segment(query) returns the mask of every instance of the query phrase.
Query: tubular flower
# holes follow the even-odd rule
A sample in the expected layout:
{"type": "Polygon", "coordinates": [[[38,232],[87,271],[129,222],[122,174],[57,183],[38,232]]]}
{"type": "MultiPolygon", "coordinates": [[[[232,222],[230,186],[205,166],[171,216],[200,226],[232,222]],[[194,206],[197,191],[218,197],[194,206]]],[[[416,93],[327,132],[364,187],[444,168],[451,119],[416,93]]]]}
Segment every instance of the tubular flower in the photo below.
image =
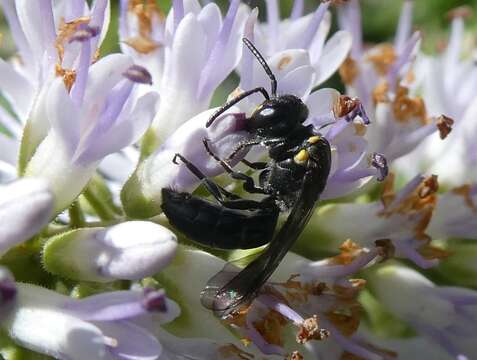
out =
{"type": "Polygon", "coordinates": [[[412,1],[405,1],[394,43],[378,45],[368,50],[364,50],[361,35],[360,12],[358,0],[352,0],[340,9],[339,17],[341,27],[353,34],[353,45],[350,55],[340,68],[340,74],[349,94],[356,96],[361,100],[371,120],[376,125],[368,130],[366,137],[372,149],[385,155],[390,162],[409,153],[427,137],[439,129],[439,121],[438,117],[430,118],[424,100],[420,96],[413,94],[412,63],[419,46],[421,35],[417,32],[411,35],[412,7],[412,1]]]}
{"type": "Polygon", "coordinates": [[[18,140],[22,137],[22,149],[19,160],[22,171],[40,143],[47,134],[50,127],[45,108],[45,103],[51,83],[57,77],[62,77],[66,86],[71,87],[79,67],[82,46],[73,40],[77,34],[95,32],[89,44],[88,61],[92,63],[96,58],[99,47],[106,34],[109,22],[109,0],[95,0],[90,8],[85,0],[62,3],[54,7],[50,0],[32,1],[2,0],[1,4],[10,27],[18,52],[18,57],[14,57],[9,64],[0,58],[0,70],[1,74],[0,89],[16,115],[16,119],[2,109],[0,123],[18,140]],[[22,134],[23,123],[25,127],[22,134]]]}
{"type": "Polygon", "coordinates": [[[130,96],[138,84],[146,84],[150,82],[150,76],[144,69],[133,64],[129,57],[119,54],[107,56],[90,67],[89,58],[89,48],[90,36],[78,40],[84,43],[82,53],[86,59],[77,75],[74,85],[69,93],[62,79],[56,79],[49,90],[45,106],[51,129],[26,167],[25,176],[44,176],[49,182],[55,195],[55,213],[61,211],[75,199],[90,179],[99,163],[105,156],[137,141],[147,129],[155,112],[157,95],[149,92],[135,100],[130,96]],[[55,160],[51,161],[53,155],[55,160]]]}
{"type": "Polygon", "coordinates": [[[158,324],[169,322],[179,315],[180,310],[176,304],[165,296],[164,292],[144,290],[143,292],[129,291],[120,291],[92,296],[79,300],[70,298],[40,287],[27,284],[17,283],[17,298],[15,307],[1,325],[8,333],[13,340],[32,350],[58,358],[83,359],[125,359],[133,357],[140,359],[156,359],[161,355],[162,349],[160,342],[144,326],[136,322],[149,313],[158,324]]]}
{"type": "Polygon", "coordinates": [[[312,8],[303,0],[293,1],[289,18],[281,18],[287,6],[275,0],[266,0],[259,10],[237,0],[230,0],[222,10],[213,1],[173,0],[170,5],[154,0],[122,0],[111,7],[120,29],[109,30],[109,0],[0,0],[18,54],[0,64],[0,358],[48,356],[61,359],[226,360],[284,359],[383,360],[422,358],[469,360],[477,356],[472,335],[477,327],[475,284],[476,271],[477,193],[474,172],[476,95],[475,72],[462,40],[464,8],[453,13],[448,47],[438,55],[422,55],[419,48],[427,33],[411,33],[413,1],[405,0],[393,44],[363,45],[358,1],[323,0],[312,8]],[[105,35],[119,31],[119,53],[100,55],[99,48],[105,35]],[[338,69],[345,94],[331,88],[340,78],[335,76],[322,86],[338,69]],[[335,31],[330,22],[335,10],[342,30],[335,31]]]}
{"type": "Polygon", "coordinates": [[[361,247],[372,250],[376,249],[390,257],[399,257],[408,258],[419,266],[425,268],[436,265],[437,259],[447,256],[445,251],[440,250],[430,244],[431,238],[427,232],[427,230],[438,201],[437,191],[438,185],[436,176],[425,177],[417,176],[398,192],[394,194],[393,187],[393,180],[394,176],[390,176],[385,183],[381,201],[362,204],[343,204],[335,205],[323,210],[317,220],[316,225],[326,233],[332,234],[332,238],[339,242],[350,239],[361,247]],[[350,218],[357,220],[361,225],[358,229],[354,224],[344,221],[350,218]]]}
{"type": "Polygon", "coordinates": [[[201,8],[197,0],[181,0],[173,1],[173,6],[166,18],[154,3],[149,1],[121,0],[121,16],[120,35],[123,50],[148,69],[152,76],[154,88],[161,94],[161,105],[154,119],[148,139],[150,143],[145,145],[144,151],[147,155],[153,151],[179,127],[185,122],[208,108],[214,90],[234,69],[240,58],[242,30],[245,19],[245,14],[238,0],[231,1],[227,14],[223,20],[218,5],[211,3],[201,8]]]}
{"type": "Polygon", "coordinates": [[[471,334],[471,329],[475,327],[475,305],[477,301],[477,293],[469,289],[454,287],[440,287],[435,285],[429,280],[417,272],[399,265],[388,265],[378,269],[370,275],[370,281],[371,287],[382,300],[384,305],[424,336],[428,337],[435,345],[441,347],[455,359],[470,359],[476,356],[476,351],[471,334]]]}
{"type": "Polygon", "coordinates": [[[469,182],[473,183],[477,181],[476,165],[477,161],[477,153],[474,140],[477,133],[474,119],[477,113],[477,103],[475,99],[477,72],[474,56],[467,54],[464,49],[464,20],[471,15],[470,9],[463,7],[454,10],[450,14],[452,20],[448,45],[441,53],[433,56],[420,54],[417,60],[416,71],[419,75],[418,86],[427,105],[430,114],[436,116],[442,114],[446,115],[440,118],[442,136],[446,136],[449,128],[453,129],[447,140],[443,142],[435,137],[430,137],[411,154],[398,163],[399,169],[407,174],[418,169],[440,174],[440,180],[444,185],[459,187],[469,182]],[[450,166],[454,168],[452,172],[446,171],[450,166]],[[461,160],[455,163],[456,158],[461,160]]]}

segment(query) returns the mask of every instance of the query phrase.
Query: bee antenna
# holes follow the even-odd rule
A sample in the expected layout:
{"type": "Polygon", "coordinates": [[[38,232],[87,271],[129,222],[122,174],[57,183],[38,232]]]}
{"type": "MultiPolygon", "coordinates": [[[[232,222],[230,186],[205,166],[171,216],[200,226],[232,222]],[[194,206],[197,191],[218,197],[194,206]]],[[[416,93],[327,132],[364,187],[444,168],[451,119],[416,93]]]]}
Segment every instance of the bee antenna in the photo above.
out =
{"type": "Polygon", "coordinates": [[[271,81],[271,89],[272,97],[276,96],[277,85],[277,81],[275,77],[270,68],[263,57],[250,40],[244,37],[245,38],[242,38],[243,43],[246,45],[262,66],[269,77],[271,81]]]}

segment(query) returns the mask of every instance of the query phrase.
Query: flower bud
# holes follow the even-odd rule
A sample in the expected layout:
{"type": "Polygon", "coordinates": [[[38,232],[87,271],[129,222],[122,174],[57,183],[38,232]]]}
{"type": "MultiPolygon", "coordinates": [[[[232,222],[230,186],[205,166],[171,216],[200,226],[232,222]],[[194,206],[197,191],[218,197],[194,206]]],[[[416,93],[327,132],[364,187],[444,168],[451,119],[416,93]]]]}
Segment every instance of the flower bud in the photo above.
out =
{"type": "Polygon", "coordinates": [[[26,240],[34,235],[44,226],[46,225],[52,213],[53,203],[53,195],[47,185],[43,180],[33,179],[22,179],[0,188],[0,255],[4,253],[11,247],[26,240]]]}
{"type": "Polygon", "coordinates": [[[105,228],[78,229],[53,237],[46,243],[43,254],[43,259],[45,267],[48,271],[71,279],[85,281],[107,282],[117,279],[137,280],[156,273],[169,264],[175,254],[177,243],[176,236],[165,227],[150,222],[132,221],[105,228]]]}

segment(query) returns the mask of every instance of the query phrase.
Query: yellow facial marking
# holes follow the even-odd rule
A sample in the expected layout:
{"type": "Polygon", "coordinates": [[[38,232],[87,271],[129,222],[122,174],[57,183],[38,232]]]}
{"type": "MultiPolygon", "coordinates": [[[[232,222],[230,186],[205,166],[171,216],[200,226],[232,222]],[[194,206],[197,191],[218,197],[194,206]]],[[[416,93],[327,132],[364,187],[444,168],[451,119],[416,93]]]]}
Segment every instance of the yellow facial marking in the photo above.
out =
{"type": "Polygon", "coordinates": [[[295,163],[300,164],[305,162],[309,159],[309,155],[307,151],[305,149],[301,149],[295,156],[294,159],[295,163]]]}
{"type": "Polygon", "coordinates": [[[309,138],[308,138],[307,142],[311,144],[314,144],[318,142],[321,138],[320,136],[313,136],[309,138]]]}

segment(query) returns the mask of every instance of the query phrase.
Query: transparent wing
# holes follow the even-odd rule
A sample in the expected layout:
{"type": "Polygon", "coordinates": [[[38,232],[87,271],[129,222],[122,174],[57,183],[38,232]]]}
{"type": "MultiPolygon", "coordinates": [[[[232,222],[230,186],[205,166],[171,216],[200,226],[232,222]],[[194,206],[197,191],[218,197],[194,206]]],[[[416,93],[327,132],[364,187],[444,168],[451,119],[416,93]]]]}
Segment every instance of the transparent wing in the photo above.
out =
{"type": "Polygon", "coordinates": [[[227,263],[224,269],[210,279],[201,295],[201,301],[203,305],[213,311],[219,317],[225,317],[242,306],[248,304],[255,298],[257,293],[272,274],[301,233],[313,213],[316,204],[323,189],[321,185],[323,181],[322,174],[319,179],[316,169],[310,169],[305,176],[298,198],[286,221],[269,245],[263,252],[242,270],[232,263],[227,263]]]}

